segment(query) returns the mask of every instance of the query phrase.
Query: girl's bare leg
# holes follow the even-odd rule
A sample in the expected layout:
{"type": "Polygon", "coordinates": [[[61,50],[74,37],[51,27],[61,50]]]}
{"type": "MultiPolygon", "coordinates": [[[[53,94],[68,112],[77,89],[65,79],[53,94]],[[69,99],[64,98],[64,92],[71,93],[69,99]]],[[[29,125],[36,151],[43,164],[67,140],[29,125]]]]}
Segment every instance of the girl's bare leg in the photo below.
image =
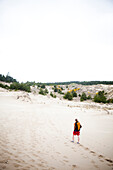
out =
{"type": "Polygon", "coordinates": [[[79,136],[78,135],[78,144],[80,140],[79,136]]]}
{"type": "Polygon", "coordinates": [[[72,140],[74,141],[74,136],[73,134],[72,140]]]}

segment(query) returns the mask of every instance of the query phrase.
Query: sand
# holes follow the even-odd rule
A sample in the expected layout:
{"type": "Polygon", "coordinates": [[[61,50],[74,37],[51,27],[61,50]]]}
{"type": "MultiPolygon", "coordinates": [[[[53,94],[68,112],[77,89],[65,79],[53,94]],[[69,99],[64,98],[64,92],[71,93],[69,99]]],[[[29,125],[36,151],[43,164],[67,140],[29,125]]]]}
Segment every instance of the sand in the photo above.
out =
{"type": "Polygon", "coordinates": [[[82,170],[87,169],[85,170],[97,169],[108,170],[113,169],[113,115],[107,113],[104,109],[96,107],[83,107],[86,105],[88,106],[88,103],[76,103],[71,101],[61,100],[57,98],[55,99],[51,97],[49,98],[46,96],[29,94],[21,92],[12,92],[2,91],[0,94],[0,170],[4,169],[9,170],[65,170],[74,170],[72,169],[82,170]],[[74,143],[71,142],[72,138],[73,126],[75,118],[78,118],[82,125],[81,133],[80,138],[80,144],[77,144],[77,138],[75,137],[74,143]]]}

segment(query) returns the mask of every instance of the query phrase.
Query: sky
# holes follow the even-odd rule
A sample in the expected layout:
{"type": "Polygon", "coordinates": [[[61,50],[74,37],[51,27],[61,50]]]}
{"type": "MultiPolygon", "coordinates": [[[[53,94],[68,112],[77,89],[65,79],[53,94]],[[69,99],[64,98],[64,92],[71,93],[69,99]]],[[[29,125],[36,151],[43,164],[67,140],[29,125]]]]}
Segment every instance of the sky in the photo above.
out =
{"type": "Polygon", "coordinates": [[[8,72],[14,78],[21,82],[31,81],[40,82],[54,82],[77,81],[93,81],[97,80],[102,81],[113,81],[113,64],[112,60],[113,56],[113,0],[17,0],[19,1],[11,0],[0,0],[0,74],[7,75],[8,72]]]}

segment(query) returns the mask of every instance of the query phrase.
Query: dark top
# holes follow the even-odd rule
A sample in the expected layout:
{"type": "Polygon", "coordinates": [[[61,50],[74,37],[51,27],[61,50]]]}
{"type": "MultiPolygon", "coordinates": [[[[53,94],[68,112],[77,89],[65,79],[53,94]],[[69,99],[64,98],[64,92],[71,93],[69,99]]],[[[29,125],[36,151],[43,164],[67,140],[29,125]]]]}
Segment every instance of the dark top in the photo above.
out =
{"type": "Polygon", "coordinates": [[[78,128],[78,124],[77,126],[78,121],[77,123],[76,121],[74,131],[79,131],[78,128]]]}

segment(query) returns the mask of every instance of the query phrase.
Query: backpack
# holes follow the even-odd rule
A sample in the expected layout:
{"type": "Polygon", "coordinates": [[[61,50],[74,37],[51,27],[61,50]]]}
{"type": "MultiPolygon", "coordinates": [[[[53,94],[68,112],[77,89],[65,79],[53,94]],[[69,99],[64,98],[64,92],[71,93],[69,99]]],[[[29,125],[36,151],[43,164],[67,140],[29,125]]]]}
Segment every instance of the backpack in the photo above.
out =
{"type": "Polygon", "coordinates": [[[78,122],[76,123],[77,127],[76,126],[75,130],[80,131],[80,130],[82,127],[80,123],[81,122],[78,122]]]}
{"type": "Polygon", "coordinates": [[[77,122],[78,132],[80,129],[80,122],[77,122]]]}

